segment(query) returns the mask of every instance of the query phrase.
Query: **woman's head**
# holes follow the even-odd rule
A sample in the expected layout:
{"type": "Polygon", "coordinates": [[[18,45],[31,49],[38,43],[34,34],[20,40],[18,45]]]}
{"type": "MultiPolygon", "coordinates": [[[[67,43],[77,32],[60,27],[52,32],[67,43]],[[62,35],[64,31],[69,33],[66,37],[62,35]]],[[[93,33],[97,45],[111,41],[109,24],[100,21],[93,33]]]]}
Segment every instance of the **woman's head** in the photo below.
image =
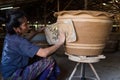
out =
{"type": "Polygon", "coordinates": [[[22,34],[26,32],[27,31],[28,31],[27,19],[26,18],[24,12],[23,12],[20,10],[9,10],[8,12],[7,10],[6,17],[6,29],[9,34],[17,34],[15,33],[20,34],[22,34]]]}

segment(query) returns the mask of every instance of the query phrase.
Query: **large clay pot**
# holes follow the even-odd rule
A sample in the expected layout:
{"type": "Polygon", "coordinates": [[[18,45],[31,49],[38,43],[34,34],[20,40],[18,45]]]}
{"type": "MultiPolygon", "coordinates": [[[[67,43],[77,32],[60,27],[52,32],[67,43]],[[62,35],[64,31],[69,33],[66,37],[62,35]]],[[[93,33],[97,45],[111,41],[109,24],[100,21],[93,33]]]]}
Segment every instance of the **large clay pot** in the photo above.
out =
{"type": "Polygon", "coordinates": [[[107,39],[112,27],[112,20],[111,20],[113,15],[109,13],[105,12],[95,11],[77,10],[79,11],[65,11],[57,12],[56,11],[55,16],[57,16],[57,22],[62,22],[63,20],[63,22],[68,19],[71,19],[73,22],[76,33],[77,39],[75,42],[66,43],[65,48],[66,46],[66,50],[65,50],[68,54],[84,56],[93,56],[101,54],[105,45],[107,39]]]}

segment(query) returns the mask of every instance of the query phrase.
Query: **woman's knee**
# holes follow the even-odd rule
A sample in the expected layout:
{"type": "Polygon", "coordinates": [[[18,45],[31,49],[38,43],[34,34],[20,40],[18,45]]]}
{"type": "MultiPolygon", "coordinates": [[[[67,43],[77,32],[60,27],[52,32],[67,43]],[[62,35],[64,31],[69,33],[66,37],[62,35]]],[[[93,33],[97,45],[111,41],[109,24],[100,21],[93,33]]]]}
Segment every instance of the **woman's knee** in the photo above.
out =
{"type": "Polygon", "coordinates": [[[52,57],[47,57],[49,58],[45,58],[44,61],[45,62],[49,63],[49,66],[51,64],[55,64],[56,63],[54,58],[52,57]]]}

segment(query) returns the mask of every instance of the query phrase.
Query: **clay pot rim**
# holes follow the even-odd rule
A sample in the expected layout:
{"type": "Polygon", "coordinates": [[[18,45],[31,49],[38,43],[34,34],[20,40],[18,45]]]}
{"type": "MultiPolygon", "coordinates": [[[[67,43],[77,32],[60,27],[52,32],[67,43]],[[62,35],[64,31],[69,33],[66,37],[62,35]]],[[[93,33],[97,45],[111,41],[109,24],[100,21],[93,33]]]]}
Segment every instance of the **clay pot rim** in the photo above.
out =
{"type": "Polygon", "coordinates": [[[92,16],[96,17],[100,16],[98,17],[103,16],[105,16],[109,18],[111,18],[115,15],[114,14],[106,12],[101,11],[97,11],[85,10],[68,10],[70,11],[65,11],[55,12],[54,15],[55,17],[62,16],[67,14],[68,15],[77,15],[84,14],[88,14],[92,16]]]}

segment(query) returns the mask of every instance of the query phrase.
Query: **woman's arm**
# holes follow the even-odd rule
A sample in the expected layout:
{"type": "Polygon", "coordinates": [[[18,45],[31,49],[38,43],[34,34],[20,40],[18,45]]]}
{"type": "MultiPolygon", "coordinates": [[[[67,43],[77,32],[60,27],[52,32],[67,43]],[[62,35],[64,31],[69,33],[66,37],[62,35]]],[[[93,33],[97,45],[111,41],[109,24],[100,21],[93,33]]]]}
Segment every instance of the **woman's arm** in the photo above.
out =
{"type": "Polygon", "coordinates": [[[42,57],[46,57],[50,55],[54,52],[62,45],[63,45],[64,41],[65,41],[65,37],[64,33],[60,32],[59,35],[59,39],[58,43],[57,43],[50,47],[46,48],[40,48],[37,53],[36,55],[42,57]]]}

